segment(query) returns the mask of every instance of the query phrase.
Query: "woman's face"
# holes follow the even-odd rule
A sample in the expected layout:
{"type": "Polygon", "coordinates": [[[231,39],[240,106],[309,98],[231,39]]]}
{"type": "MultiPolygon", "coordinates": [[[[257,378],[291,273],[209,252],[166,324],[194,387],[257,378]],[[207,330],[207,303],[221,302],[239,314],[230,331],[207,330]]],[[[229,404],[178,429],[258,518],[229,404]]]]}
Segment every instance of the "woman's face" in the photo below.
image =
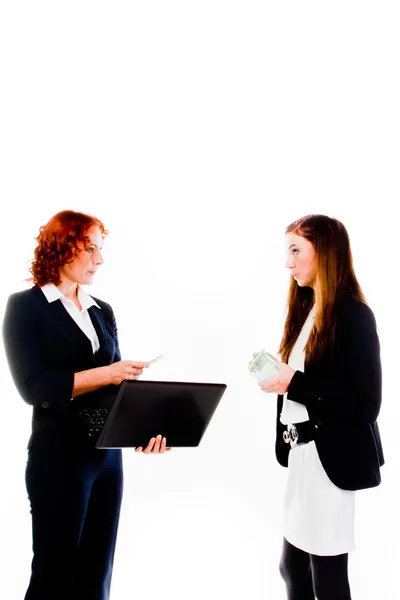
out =
{"type": "Polygon", "coordinates": [[[71,262],[60,268],[60,278],[63,280],[67,279],[71,282],[83,285],[90,285],[93,281],[94,276],[99,266],[104,262],[101,253],[103,240],[100,228],[96,226],[92,226],[85,235],[90,239],[85,246],[83,243],[78,243],[78,246],[81,250],[80,254],[71,262]]]}
{"type": "Polygon", "coordinates": [[[286,267],[290,269],[292,275],[300,287],[313,287],[313,283],[316,275],[316,254],[312,243],[303,237],[293,233],[288,233],[286,236],[286,241],[288,257],[286,263],[286,267]]]}

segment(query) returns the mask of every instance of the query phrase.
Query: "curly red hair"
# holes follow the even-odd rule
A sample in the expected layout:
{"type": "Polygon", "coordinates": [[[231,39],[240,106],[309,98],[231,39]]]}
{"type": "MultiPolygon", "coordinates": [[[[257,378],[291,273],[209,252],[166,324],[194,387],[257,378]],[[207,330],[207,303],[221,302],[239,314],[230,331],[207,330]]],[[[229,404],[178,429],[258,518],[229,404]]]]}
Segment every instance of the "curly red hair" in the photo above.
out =
{"type": "Polygon", "coordinates": [[[81,243],[85,244],[90,240],[86,234],[93,225],[99,227],[104,240],[108,232],[100,220],[90,215],[70,210],[66,210],[58,213],[51,218],[48,223],[40,228],[37,240],[38,244],[34,251],[34,257],[30,271],[32,275],[31,281],[38,286],[42,286],[48,283],[60,284],[59,268],[72,261],[78,256],[81,251],[78,244],[81,243]]]}

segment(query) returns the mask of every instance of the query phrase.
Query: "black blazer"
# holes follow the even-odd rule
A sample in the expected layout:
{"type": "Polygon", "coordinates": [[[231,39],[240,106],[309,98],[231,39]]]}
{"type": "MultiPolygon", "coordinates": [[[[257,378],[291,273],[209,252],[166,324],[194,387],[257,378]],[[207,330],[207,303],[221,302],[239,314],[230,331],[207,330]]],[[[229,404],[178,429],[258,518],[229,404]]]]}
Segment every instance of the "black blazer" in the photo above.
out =
{"type": "MultiPolygon", "coordinates": [[[[311,420],[316,420],[320,422],[315,441],[320,460],[330,480],[340,488],[348,490],[362,489],[378,485],[381,481],[380,468],[384,463],[383,455],[377,420],[381,404],[381,374],[380,347],[374,315],[368,306],[351,298],[339,302],[335,342],[332,356],[327,355],[317,364],[305,364],[304,373],[296,371],[288,388],[288,399],[306,405],[311,420]]],[[[287,428],[279,421],[284,397],[279,394],[277,403],[276,452],[277,460],[283,466],[287,466],[290,446],[283,441],[283,431],[287,428]]]]}
{"type": "MultiPolygon", "coordinates": [[[[78,426],[78,420],[75,400],[71,401],[74,378],[74,373],[92,368],[107,365],[120,360],[116,322],[110,305],[94,297],[101,310],[94,305],[87,310],[99,338],[100,348],[94,355],[90,341],[66,310],[59,299],[49,303],[40,288],[35,286],[28,290],[13,294],[9,297],[3,323],[3,336],[7,359],[14,382],[23,400],[33,406],[32,427],[31,445],[35,433],[51,429],[68,430],[78,426]]],[[[96,397],[96,391],[78,397],[80,401],[86,402],[96,397]]]]}

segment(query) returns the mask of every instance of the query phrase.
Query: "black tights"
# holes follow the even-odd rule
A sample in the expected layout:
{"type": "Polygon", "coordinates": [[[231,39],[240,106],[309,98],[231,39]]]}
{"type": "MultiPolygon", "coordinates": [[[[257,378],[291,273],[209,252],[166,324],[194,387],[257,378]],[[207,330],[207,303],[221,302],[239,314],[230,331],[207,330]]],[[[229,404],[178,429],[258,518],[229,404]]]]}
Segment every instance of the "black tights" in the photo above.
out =
{"type": "Polygon", "coordinates": [[[307,553],[295,547],[284,538],[283,551],[279,568],[286,585],[288,600],[332,600],[351,600],[347,571],[348,553],[335,556],[319,556],[307,553]]]}

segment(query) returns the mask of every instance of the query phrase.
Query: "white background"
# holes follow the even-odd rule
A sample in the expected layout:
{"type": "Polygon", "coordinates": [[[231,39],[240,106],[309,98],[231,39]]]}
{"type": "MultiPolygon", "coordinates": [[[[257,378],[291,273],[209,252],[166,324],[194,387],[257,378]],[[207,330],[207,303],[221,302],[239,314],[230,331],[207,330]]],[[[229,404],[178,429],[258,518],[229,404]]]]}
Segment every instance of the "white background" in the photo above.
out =
{"type": "MultiPolygon", "coordinates": [[[[349,557],[353,599],[373,600],[394,595],[400,556],[398,495],[400,490],[398,352],[399,333],[398,306],[399,245],[396,215],[399,196],[399,17],[396,2],[179,1],[107,2],[23,2],[7,0],[1,8],[1,166],[2,238],[1,311],[10,293],[24,288],[36,234],[54,213],[67,208],[91,213],[103,220],[110,233],[104,248],[105,261],[90,292],[112,304],[118,321],[123,358],[147,360],[163,351],[166,357],[145,375],[153,379],[225,382],[229,386],[199,449],[176,449],[168,455],[148,457],[124,450],[125,490],[112,585],[112,600],[158,597],[168,600],[233,598],[280,599],[286,598],[278,570],[282,533],[281,514],[286,471],[274,459],[275,396],[262,394],[246,370],[251,353],[264,345],[271,352],[278,350],[289,278],[285,268],[284,228],[294,219],[316,211],[343,220],[351,237],[357,275],[378,322],[384,375],[383,404],[379,420],[386,459],[381,487],[357,494],[356,551],[349,557]]],[[[0,596],[15,600],[22,598],[28,583],[31,557],[30,517],[23,476],[31,412],[14,387],[1,349],[2,441],[1,546],[7,560],[1,560],[0,596]]]]}

